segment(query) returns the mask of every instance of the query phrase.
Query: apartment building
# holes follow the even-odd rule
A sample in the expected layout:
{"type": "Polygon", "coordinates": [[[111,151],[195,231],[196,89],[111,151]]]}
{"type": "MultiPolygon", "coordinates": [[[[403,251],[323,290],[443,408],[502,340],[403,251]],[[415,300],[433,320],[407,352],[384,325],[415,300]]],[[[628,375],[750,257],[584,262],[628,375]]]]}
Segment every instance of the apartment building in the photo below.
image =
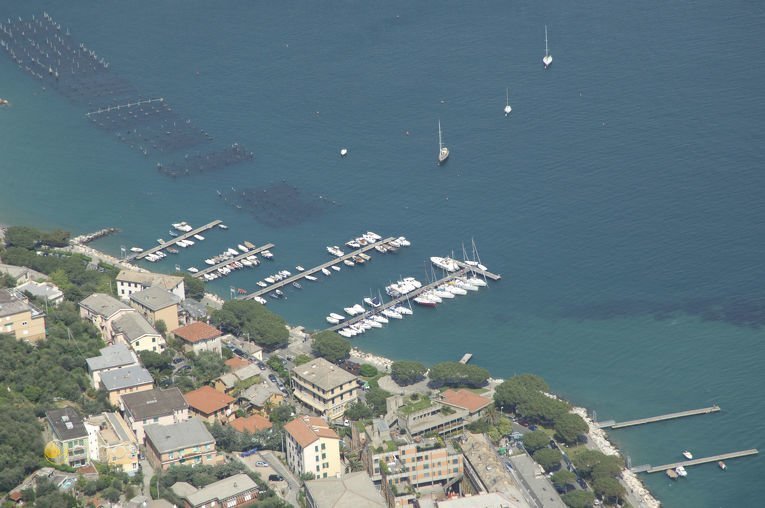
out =
{"type": "Polygon", "coordinates": [[[174,465],[217,465],[220,461],[216,449],[215,440],[205,426],[203,422],[198,419],[191,419],[183,422],[167,425],[148,425],[144,428],[147,458],[153,467],[165,470],[174,465]]]}
{"type": "Polygon", "coordinates": [[[154,389],[127,394],[121,396],[124,415],[125,419],[133,432],[134,432],[139,443],[143,443],[145,436],[144,428],[148,425],[169,425],[188,420],[190,416],[187,403],[177,386],[166,389],[154,389]]]}
{"type": "Polygon", "coordinates": [[[179,328],[179,322],[178,313],[180,300],[177,295],[169,291],[156,286],[153,286],[141,291],[130,294],[130,304],[137,311],[153,326],[157,326],[157,321],[164,321],[167,330],[173,330],[179,328]]]}
{"type": "Polygon", "coordinates": [[[86,419],[84,424],[89,436],[89,451],[91,460],[97,461],[115,467],[132,476],[139,470],[139,456],[138,441],[125,420],[117,413],[104,412],[98,415],[91,416],[86,419]]]}
{"type": "Polygon", "coordinates": [[[326,420],[317,417],[307,416],[300,416],[284,425],[285,437],[285,449],[288,466],[299,476],[310,472],[317,478],[339,477],[343,471],[339,450],[340,438],[329,426],[326,420]]]}
{"type": "Polygon", "coordinates": [[[20,292],[14,289],[0,289],[0,333],[14,335],[17,340],[26,340],[33,343],[46,338],[45,326],[45,314],[30,303],[28,299],[20,292]]]}
{"type": "Polygon", "coordinates": [[[74,409],[70,407],[58,409],[52,409],[45,412],[45,422],[44,437],[46,441],[46,456],[53,462],[76,468],[88,464],[90,455],[88,433],[85,427],[82,416],[74,409]],[[53,447],[53,453],[49,453],[49,447],[53,447]]]}
{"type": "Polygon", "coordinates": [[[358,378],[352,374],[322,358],[318,358],[299,366],[295,366],[292,370],[291,382],[294,390],[294,395],[297,399],[320,415],[325,417],[332,421],[342,418],[346,407],[356,402],[358,395],[358,378]]]}

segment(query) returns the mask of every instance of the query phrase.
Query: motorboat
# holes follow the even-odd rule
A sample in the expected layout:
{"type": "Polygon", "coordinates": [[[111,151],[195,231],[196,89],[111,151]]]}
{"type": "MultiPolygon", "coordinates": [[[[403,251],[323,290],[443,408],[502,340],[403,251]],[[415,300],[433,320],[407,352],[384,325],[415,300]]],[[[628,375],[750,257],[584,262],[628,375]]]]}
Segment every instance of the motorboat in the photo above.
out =
{"type": "Polygon", "coordinates": [[[393,309],[393,310],[398,313],[404,315],[411,315],[414,313],[413,312],[410,308],[402,306],[398,306],[393,309]]]}
{"type": "Polygon", "coordinates": [[[347,156],[348,152],[348,149],[346,148],[342,148],[341,147],[340,152],[341,157],[343,157],[347,156]]]}
{"type": "Polygon", "coordinates": [[[354,325],[358,328],[359,328],[364,331],[370,330],[373,326],[369,324],[364,320],[363,320],[358,322],[354,325]]]}
{"type": "Polygon", "coordinates": [[[205,239],[205,237],[199,234],[196,234],[192,236],[199,241],[204,241],[205,239]]]}
{"type": "Polygon", "coordinates": [[[450,154],[448,147],[443,144],[442,137],[441,125],[439,119],[438,125],[439,143],[438,164],[440,165],[444,163],[448,158],[450,154]]]}
{"type": "Polygon", "coordinates": [[[380,307],[381,303],[379,298],[377,297],[367,297],[363,299],[364,303],[371,307],[375,308],[380,307]]]}
{"type": "Polygon", "coordinates": [[[243,244],[246,247],[251,250],[254,249],[255,249],[255,245],[252,243],[248,241],[244,241],[243,244]]]}
{"type": "Polygon", "coordinates": [[[422,306],[429,307],[436,307],[437,303],[433,300],[424,296],[418,296],[414,298],[413,297],[413,301],[418,304],[422,306]]]}
{"type": "Polygon", "coordinates": [[[544,69],[548,69],[551,64],[553,60],[553,56],[549,53],[548,44],[547,30],[547,26],[545,24],[545,55],[542,60],[543,61],[544,69]]]}
{"type": "Polygon", "coordinates": [[[448,257],[440,257],[434,256],[429,258],[433,265],[444,270],[448,272],[454,272],[459,270],[460,268],[456,261],[448,257]]]}
{"type": "Polygon", "coordinates": [[[327,246],[326,248],[329,253],[337,257],[341,257],[345,254],[344,253],[338,246],[327,246]]]}
{"type": "Polygon", "coordinates": [[[285,277],[289,277],[293,274],[287,270],[282,270],[278,273],[281,275],[285,277]]]}
{"type": "Polygon", "coordinates": [[[187,268],[187,271],[191,273],[198,273],[199,271],[199,269],[197,268],[192,266],[187,268]]]}
{"type": "Polygon", "coordinates": [[[718,461],[718,463],[717,463],[720,469],[724,471],[727,469],[727,466],[724,461],[718,461]]]}
{"type": "Polygon", "coordinates": [[[271,276],[264,278],[265,282],[270,283],[268,284],[273,284],[277,281],[271,276]]]}
{"type": "Polygon", "coordinates": [[[403,316],[399,313],[391,309],[384,309],[382,312],[383,315],[389,318],[398,319],[403,319],[403,316]]]}
{"type": "Polygon", "coordinates": [[[189,239],[184,239],[186,240],[179,241],[178,243],[184,242],[186,246],[192,246],[196,243],[195,242],[189,239]]]}
{"type": "Polygon", "coordinates": [[[423,292],[420,296],[432,301],[438,304],[438,303],[442,303],[443,300],[432,292],[430,291],[425,291],[427,292],[423,292]]]}
{"type": "Polygon", "coordinates": [[[361,247],[361,244],[356,240],[351,240],[347,242],[344,244],[350,248],[357,249],[361,247]]]}
{"type": "Polygon", "coordinates": [[[366,310],[363,306],[359,304],[355,304],[353,307],[355,310],[357,314],[362,314],[367,311],[366,310]]]}
{"type": "Polygon", "coordinates": [[[346,338],[351,338],[353,335],[350,330],[345,329],[341,329],[337,331],[338,334],[346,338]]]}
{"type": "Polygon", "coordinates": [[[403,247],[407,247],[411,246],[411,242],[404,237],[402,236],[396,239],[397,243],[403,247]]]}
{"type": "Polygon", "coordinates": [[[359,253],[358,256],[359,257],[365,261],[367,261],[371,260],[371,256],[367,255],[368,254],[361,252],[363,253],[359,253]]]}
{"type": "Polygon", "coordinates": [[[354,307],[345,307],[344,310],[349,316],[354,316],[358,314],[354,307]]]}
{"type": "Polygon", "coordinates": [[[333,270],[338,272],[342,270],[341,269],[340,267],[336,265],[332,265],[330,268],[333,270]]]}
{"type": "Polygon", "coordinates": [[[363,258],[357,255],[352,257],[352,261],[356,264],[362,264],[366,263],[366,260],[363,258]]]}
{"type": "Polygon", "coordinates": [[[478,291],[479,288],[463,279],[458,278],[454,280],[454,284],[458,287],[459,287],[468,291],[478,291]]]}
{"type": "Polygon", "coordinates": [[[169,233],[168,234],[173,237],[178,237],[179,235],[180,234],[176,231],[171,230],[167,232],[169,233]]]}
{"type": "Polygon", "coordinates": [[[682,454],[686,459],[691,460],[693,459],[693,455],[690,451],[686,450],[682,452],[682,454]]]}
{"type": "Polygon", "coordinates": [[[451,283],[442,286],[440,287],[449,292],[455,295],[467,295],[467,290],[466,290],[451,283]]]}
{"type": "Polygon", "coordinates": [[[337,319],[330,316],[326,316],[326,318],[325,318],[327,322],[334,325],[339,324],[340,320],[337,319]]]}
{"type": "Polygon", "coordinates": [[[341,321],[345,320],[345,316],[335,313],[330,313],[329,316],[338,320],[341,321]]]}
{"type": "Polygon", "coordinates": [[[276,289],[275,291],[276,295],[280,298],[283,298],[285,296],[283,292],[279,289],[276,289]]]}
{"type": "Polygon", "coordinates": [[[682,466],[677,466],[675,469],[675,471],[679,477],[685,477],[687,476],[687,472],[685,468],[682,466]]]}
{"type": "Polygon", "coordinates": [[[262,281],[258,281],[256,284],[260,287],[264,288],[268,286],[268,284],[267,283],[262,281]]]}
{"type": "Polygon", "coordinates": [[[231,256],[236,256],[240,253],[235,249],[231,248],[228,248],[226,252],[228,254],[231,256]]]}
{"type": "Polygon", "coordinates": [[[253,299],[255,301],[263,305],[266,305],[267,302],[268,301],[263,298],[258,296],[254,296],[253,299]]]}
{"type": "Polygon", "coordinates": [[[665,473],[669,478],[673,480],[677,480],[678,476],[678,475],[675,470],[670,468],[665,471],[665,473]]]}
{"type": "Polygon", "coordinates": [[[221,229],[225,230],[229,229],[228,226],[222,223],[217,226],[221,229]]]}
{"type": "Polygon", "coordinates": [[[165,243],[164,239],[160,238],[156,240],[158,241],[157,242],[161,245],[165,243]]]}
{"type": "Polygon", "coordinates": [[[241,244],[238,244],[237,247],[242,253],[245,253],[249,251],[249,249],[245,246],[241,244]]]}
{"type": "Polygon", "coordinates": [[[384,245],[375,245],[374,248],[376,251],[383,254],[388,252],[388,248],[384,245]]]}
{"type": "Polygon", "coordinates": [[[297,265],[295,268],[298,272],[302,272],[306,269],[300,265],[297,265]]]}
{"type": "Polygon", "coordinates": [[[243,259],[239,261],[243,266],[252,267],[253,265],[254,264],[250,261],[246,259],[243,259]]]}
{"type": "Polygon", "coordinates": [[[317,281],[317,278],[314,276],[310,275],[306,275],[303,277],[307,280],[312,281],[317,281]]]}
{"type": "Polygon", "coordinates": [[[133,247],[129,249],[131,250],[130,251],[134,253],[140,253],[144,251],[145,250],[139,247],[133,247]]]}
{"type": "Polygon", "coordinates": [[[452,299],[456,296],[454,294],[447,291],[436,288],[435,288],[430,292],[434,295],[442,299],[452,299]]]}
{"type": "Polygon", "coordinates": [[[366,236],[371,238],[377,241],[381,240],[382,238],[381,236],[371,231],[367,231],[369,232],[366,232],[366,236]]]}
{"type": "Polygon", "coordinates": [[[386,317],[379,315],[374,315],[370,318],[373,320],[379,322],[377,323],[385,324],[389,323],[389,321],[386,317]]]}
{"type": "Polygon", "coordinates": [[[465,281],[475,286],[480,287],[486,287],[487,285],[486,281],[483,279],[476,276],[475,276],[464,279],[467,280],[465,281]]]}
{"type": "Polygon", "coordinates": [[[174,254],[178,254],[180,251],[177,249],[170,247],[169,247],[166,249],[168,253],[174,254]]]}
{"type": "Polygon", "coordinates": [[[331,272],[326,268],[322,268],[321,271],[325,276],[330,276],[331,274],[331,272]]]}
{"type": "Polygon", "coordinates": [[[212,266],[216,264],[216,261],[208,258],[209,259],[205,259],[204,262],[209,265],[212,266]]]}
{"type": "Polygon", "coordinates": [[[352,260],[348,259],[346,259],[342,262],[347,266],[355,266],[355,264],[352,260]]]}
{"type": "Polygon", "coordinates": [[[488,268],[477,261],[471,260],[467,260],[463,262],[465,263],[465,264],[470,266],[479,268],[479,269],[484,271],[488,271],[488,268]]]}
{"type": "Polygon", "coordinates": [[[268,250],[263,250],[260,255],[267,259],[271,259],[275,256],[268,250]]]}

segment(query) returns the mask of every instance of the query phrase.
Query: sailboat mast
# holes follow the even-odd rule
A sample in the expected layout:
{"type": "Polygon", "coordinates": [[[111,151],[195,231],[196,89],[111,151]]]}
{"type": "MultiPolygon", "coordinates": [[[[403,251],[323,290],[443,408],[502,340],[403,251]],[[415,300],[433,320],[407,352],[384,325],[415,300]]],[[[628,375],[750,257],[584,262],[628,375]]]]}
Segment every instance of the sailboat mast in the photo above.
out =
{"type": "Polygon", "coordinates": [[[545,24],[545,55],[547,56],[549,52],[548,49],[548,40],[547,31],[547,27],[545,24]]]}
{"type": "Polygon", "coordinates": [[[442,141],[442,136],[441,129],[440,118],[438,122],[439,140],[439,150],[441,150],[443,146],[442,141]]]}

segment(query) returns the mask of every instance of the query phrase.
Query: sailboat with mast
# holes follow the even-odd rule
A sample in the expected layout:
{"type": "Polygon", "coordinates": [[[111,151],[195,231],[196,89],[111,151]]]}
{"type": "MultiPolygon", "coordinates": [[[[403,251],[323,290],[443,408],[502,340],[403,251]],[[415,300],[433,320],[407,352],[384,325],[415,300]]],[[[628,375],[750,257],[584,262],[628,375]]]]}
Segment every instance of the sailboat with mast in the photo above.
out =
{"type": "Polygon", "coordinates": [[[545,69],[549,68],[553,60],[553,56],[549,53],[548,44],[547,26],[545,24],[545,55],[542,60],[545,69]]]}
{"type": "Polygon", "coordinates": [[[512,109],[509,103],[509,88],[506,88],[506,105],[504,109],[504,113],[506,117],[511,113],[512,109]]]}
{"type": "Polygon", "coordinates": [[[439,141],[439,145],[438,164],[440,165],[444,163],[448,158],[450,154],[448,147],[443,144],[442,137],[442,131],[441,129],[440,118],[438,124],[439,141]]]}

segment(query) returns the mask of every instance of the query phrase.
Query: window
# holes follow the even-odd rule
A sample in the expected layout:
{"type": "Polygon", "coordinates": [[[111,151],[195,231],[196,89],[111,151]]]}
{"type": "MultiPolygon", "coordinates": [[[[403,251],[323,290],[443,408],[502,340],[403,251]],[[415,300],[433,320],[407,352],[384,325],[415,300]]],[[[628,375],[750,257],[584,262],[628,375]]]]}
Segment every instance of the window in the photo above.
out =
{"type": "Polygon", "coordinates": [[[317,454],[315,457],[315,462],[319,462],[319,457],[317,454]]]}
{"type": "Polygon", "coordinates": [[[244,501],[248,501],[252,499],[252,495],[248,493],[244,497],[244,501]]]}
{"type": "Polygon", "coordinates": [[[232,500],[226,502],[226,507],[229,508],[236,506],[237,502],[236,498],[232,500]]]}
{"type": "Polygon", "coordinates": [[[319,451],[319,447],[317,444],[315,447],[315,451],[317,452],[319,451]]]}
{"type": "Polygon", "coordinates": [[[459,468],[455,467],[453,470],[454,473],[458,473],[459,472],[459,468]]]}
{"type": "Polygon", "coordinates": [[[326,444],[324,443],[321,444],[321,449],[324,450],[326,449],[326,444]]]}
{"type": "Polygon", "coordinates": [[[320,468],[318,464],[316,466],[316,472],[318,473],[320,470],[320,468]]]}
{"type": "Polygon", "coordinates": [[[326,453],[322,453],[322,459],[326,459],[326,453]]]}
{"type": "Polygon", "coordinates": [[[326,478],[327,478],[327,474],[326,472],[322,474],[324,475],[321,477],[326,478]]]}

